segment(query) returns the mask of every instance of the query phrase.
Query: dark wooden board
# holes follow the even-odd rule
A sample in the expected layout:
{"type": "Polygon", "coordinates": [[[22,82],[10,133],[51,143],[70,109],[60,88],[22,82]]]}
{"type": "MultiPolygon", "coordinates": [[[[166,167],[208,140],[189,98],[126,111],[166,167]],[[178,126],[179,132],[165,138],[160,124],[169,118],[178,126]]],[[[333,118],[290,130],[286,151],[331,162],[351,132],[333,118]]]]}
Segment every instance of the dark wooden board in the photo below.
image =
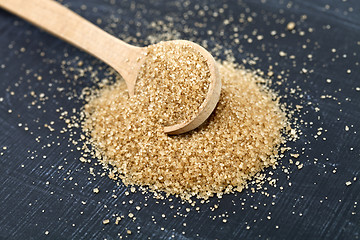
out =
{"type": "Polygon", "coordinates": [[[81,102],[69,97],[69,92],[80,92],[82,88],[93,84],[89,75],[77,80],[66,78],[62,73],[63,60],[75,66],[78,59],[97,67],[104,66],[93,58],[4,11],[0,11],[0,239],[118,239],[119,235],[132,239],[360,239],[360,180],[360,170],[360,2],[356,0],[339,1],[311,0],[279,0],[207,1],[89,0],[65,0],[71,9],[116,35],[134,44],[144,45],[151,35],[159,34],[163,31],[146,27],[151,21],[162,20],[167,23],[172,19],[179,38],[190,39],[200,43],[207,39],[209,50],[217,44],[233,52],[238,63],[244,59],[257,58],[256,65],[245,64],[250,68],[260,69],[267,72],[269,64],[274,66],[275,81],[278,74],[285,75],[285,84],[272,86],[283,95],[287,95],[283,102],[304,105],[301,117],[307,123],[299,126],[303,133],[299,141],[291,144],[294,150],[302,153],[298,159],[304,166],[300,171],[295,165],[289,165],[289,153],[284,157],[282,165],[291,170],[288,176],[280,168],[271,171],[278,180],[276,187],[266,186],[269,196],[248,190],[241,193],[227,195],[221,199],[213,198],[207,203],[200,206],[200,211],[174,197],[169,200],[155,200],[150,193],[143,194],[139,192],[124,195],[128,188],[105,177],[94,177],[89,174],[89,164],[85,165],[79,161],[80,154],[69,141],[70,133],[60,133],[65,124],[59,117],[58,107],[68,111],[80,110],[81,102]],[[37,94],[44,93],[47,98],[32,105],[31,90],[37,94]],[[286,24],[291,21],[296,22],[296,32],[292,33],[286,30],[286,24]],[[113,213],[126,216],[118,225],[114,225],[113,213]],[[238,27],[239,43],[233,42],[234,27],[238,27]],[[301,99],[289,93],[292,88],[304,95],[301,99]],[[51,131],[43,125],[52,121],[55,131],[51,131]],[[121,20],[116,26],[110,27],[116,17],[121,20]],[[243,23],[238,21],[241,16],[252,21],[243,23]],[[111,223],[103,226],[102,219],[110,219],[111,223]],[[215,203],[220,207],[214,211],[209,210],[215,203]],[[127,217],[130,212],[135,214],[136,220],[127,217]],[[97,186],[101,190],[97,195],[92,192],[97,186]],[[288,54],[284,57],[279,55],[280,50],[288,54]],[[265,36],[262,40],[257,40],[256,35],[265,36]],[[37,80],[36,74],[43,76],[41,81],[37,80]],[[197,14],[202,8],[205,14],[197,14]],[[322,134],[316,137],[320,127],[322,134]],[[133,231],[127,236],[126,229],[133,231]],[[216,14],[222,6],[224,11],[216,14]],[[136,36],[137,31],[141,32],[142,36],[136,36]],[[196,14],[189,16],[189,10],[196,14]],[[233,19],[228,24],[225,19],[233,19]],[[208,30],[214,31],[210,37],[208,30]]]}

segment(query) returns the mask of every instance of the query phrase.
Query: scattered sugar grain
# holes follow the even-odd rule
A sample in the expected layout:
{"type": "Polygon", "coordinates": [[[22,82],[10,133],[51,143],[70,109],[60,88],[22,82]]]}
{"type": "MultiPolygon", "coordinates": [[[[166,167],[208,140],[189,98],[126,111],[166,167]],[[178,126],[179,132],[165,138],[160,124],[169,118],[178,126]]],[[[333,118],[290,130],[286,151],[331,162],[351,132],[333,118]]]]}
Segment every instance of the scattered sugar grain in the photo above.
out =
{"type": "Polygon", "coordinates": [[[118,225],[121,220],[121,217],[117,216],[115,222],[116,225],[118,225]]]}
{"type": "Polygon", "coordinates": [[[296,25],[295,22],[290,22],[286,25],[288,26],[286,27],[288,31],[290,31],[294,29],[295,29],[296,25]]]}

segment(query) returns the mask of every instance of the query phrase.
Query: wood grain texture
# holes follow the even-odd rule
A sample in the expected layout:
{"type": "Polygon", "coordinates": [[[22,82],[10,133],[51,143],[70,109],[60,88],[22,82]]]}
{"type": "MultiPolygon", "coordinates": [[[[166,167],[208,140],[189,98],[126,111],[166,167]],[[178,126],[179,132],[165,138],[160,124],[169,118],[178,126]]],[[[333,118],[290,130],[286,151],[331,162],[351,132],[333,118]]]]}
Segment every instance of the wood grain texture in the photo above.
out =
{"type": "Polygon", "coordinates": [[[209,50],[218,44],[233,51],[238,62],[258,56],[257,65],[246,65],[266,71],[272,64],[275,77],[284,70],[287,79],[285,84],[272,86],[283,95],[293,90],[302,92],[306,104],[290,96],[282,100],[292,105],[300,104],[304,106],[302,119],[309,124],[300,126],[303,133],[300,140],[289,145],[303,153],[298,160],[305,165],[301,170],[287,163],[291,157],[288,153],[281,164],[290,169],[289,176],[279,169],[271,170],[278,180],[276,189],[267,185],[269,196],[247,190],[241,193],[226,196],[221,199],[214,198],[200,207],[199,213],[189,204],[182,204],[179,199],[155,201],[150,194],[135,193],[128,196],[124,193],[130,189],[107,178],[89,175],[89,167],[100,168],[93,163],[85,165],[79,161],[80,153],[72,146],[71,139],[77,139],[69,133],[61,131],[65,124],[56,109],[62,108],[61,112],[79,110],[82,103],[68,93],[79,93],[82,89],[93,85],[91,76],[86,74],[81,78],[68,80],[63,74],[62,66],[76,67],[79,60],[94,67],[105,79],[105,66],[90,56],[45,33],[0,9],[0,217],[0,239],[118,239],[119,234],[130,239],[275,239],[360,239],[360,181],[353,181],[354,177],[360,178],[360,103],[359,80],[360,2],[355,0],[342,1],[306,0],[282,1],[278,0],[210,1],[116,1],[115,5],[103,0],[65,0],[64,4],[101,27],[132,44],[143,46],[149,44],[152,36],[162,32],[145,26],[151,22],[161,20],[166,23],[172,19],[174,29],[180,34],[180,38],[193,40],[199,43],[207,39],[209,50]],[[296,34],[289,33],[285,28],[288,21],[296,21],[296,34]],[[188,11],[197,12],[207,4],[205,15],[190,15],[188,11]],[[235,32],[234,27],[238,28],[240,43],[235,43],[231,37],[235,32]],[[31,95],[31,91],[45,94],[46,98],[42,101],[31,95]],[[115,226],[113,214],[125,215],[119,224],[115,226]],[[280,50],[295,56],[295,60],[279,56],[280,50]],[[240,15],[253,18],[251,22],[239,23],[240,15]],[[264,38],[260,41],[252,34],[255,28],[264,38]],[[53,121],[54,132],[43,126],[53,121]],[[208,208],[218,203],[219,207],[214,213],[208,208]],[[110,219],[112,223],[103,226],[102,219],[110,219]],[[97,195],[92,192],[97,186],[101,190],[97,195]],[[320,136],[316,137],[319,128],[325,129],[320,136]],[[136,220],[127,217],[130,212],[136,216],[136,220]],[[225,215],[228,223],[223,223],[221,214],[225,215]],[[223,21],[232,17],[233,21],[227,24],[223,21]],[[141,36],[136,36],[137,30],[141,30],[141,36]],[[347,181],[353,182],[350,186],[345,186],[347,181]],[[37,75],[42,75],[42,80],[37,80],[37,75]],[[127,229],[132,231],[131,235],[126,234],[127,229]],[[222,6],[224,13],[218,13],[222,6]]]}
{"type": "Polygon", "coordinates": [[[0,0],[0,7],[41,28],[59,38],[79,48],[103,61],[112,67],[124,78],[131,93],[133,94],[137,75],[142,63],[138,60],[142,58],[145,51],[141,48],[130,45],[104,31],[98,27],[62,5],[53,0],[0,0]]]}

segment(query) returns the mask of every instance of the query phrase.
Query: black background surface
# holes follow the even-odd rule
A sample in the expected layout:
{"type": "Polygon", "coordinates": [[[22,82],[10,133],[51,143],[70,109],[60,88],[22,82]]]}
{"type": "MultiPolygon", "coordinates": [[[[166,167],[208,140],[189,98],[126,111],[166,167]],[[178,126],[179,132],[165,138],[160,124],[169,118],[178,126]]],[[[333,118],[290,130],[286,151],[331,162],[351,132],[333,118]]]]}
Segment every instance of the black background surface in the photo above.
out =
{"type": "MultiPolygon", "coordinates": [[[[128,188],[105,177],[89,175],[89,167],[100,168],[91,164],[84,164],[79,161],[80,153],[71,143],[71,133],[60,131],[66,125],[59,117],[62,111],[80,110],[81,102],[71,96],[80,92],[83,87],[94,85],[89,74],[76,80],[65,76],[62,72],[63,60],[67,67],[75,66],[79,60],[97,68],[106,66],[90,56],[57,39],[0,9],[0,239],[118,239],[120,235],[130,239],[246,239],[360,239],[360,214],[359,210],[360,194],[360,70],[360,2],[356,0],[340,1],[306,0],[182,1],[138,1],[65,0],[71,9],[115,35],[131,43],[142,46],[148,44],[152,36],[161,34],[165,29],[148,27],[149,22],[161,20],[178,33],[177,38],[190,39],[203,45],[206,39],[209,51],[216,46],[222,46],[220,53],[228,50],[232,51],[237,62],[254,59],[256,64],[246,61],[245,66],[267,72],[270,64],[274,67],[273,88],[286,97],[281,100],[291,105],[302,104],[300,129],[303,133],[298,141],[290,144],[293,148],[292,153],[301,153],[297,160],[305,166],[300,170],[289,162],[289,153],[283,158],[281,166],[290,170],[289,176],[279,167],[267,172],[279,179],[275,188],[265,184],[267,196],[259,191],[252,193],[250,189],[240,193],[228,195],[221,199],[213,198],[206,204],[198,204],[200,211],[174,197],[164,200],[155,200],[150,193],[131,193],[127,197],[128,188]],[[293,33],[286,30],[286,24],[290,21],[296,22],[296,28],[293,33]],[[114,224],[114,214],[126,216],[118,225],[114,224]],[[281,85],[275,84],[279,73],[285,79],[281,85]],[[46,98],[31,105],[39,96],[43,92],[46,98]],[[111,224],[103,225],[103,219],[111,219],[111,224]],[[215,204],[219,206],[214,212],[209,208],[215,204]],[[129,212],[134,213],[136,219],[128,218],[129,212]],[[234,27],[238,27],[238,36],[234,37],[234,27]],[[50,124],[55,130],[51,131],[44,124],[50,124]],[[238,22],[241,16],[250,21],[238,22]],[[286,52],[287,56],[279,56],[280,51],[286,52]],[[97,186],[101,193],[92,193],[97,186]],[[37,80],[37,75],[42,75],[42,80],[37,80]],[[131,235],[126,234],[127,229],[132,231],[131,235]],[[256,39],[261,34],[263,39],[256,39]],[[349,180],[352,184],[345,186],[349,180]],[[30,95],[33,90],[36,96],[30,95]]],[[[224,60],[225,54],[219,54],[217,58],[224,60]]],[[[105,69],[98,74],[105,75],[105,69]]]]}

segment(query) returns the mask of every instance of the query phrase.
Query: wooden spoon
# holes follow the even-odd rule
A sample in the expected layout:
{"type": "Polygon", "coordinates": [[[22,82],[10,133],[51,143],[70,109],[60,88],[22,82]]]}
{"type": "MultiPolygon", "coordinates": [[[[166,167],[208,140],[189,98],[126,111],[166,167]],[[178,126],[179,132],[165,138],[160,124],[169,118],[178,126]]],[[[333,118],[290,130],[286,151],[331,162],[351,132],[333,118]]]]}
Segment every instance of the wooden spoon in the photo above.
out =
{"type": "MultiPolygon", "coordinates": [[[[52,0],[0,0],[0,7],[5,9],[60,38],[100,59],[112,67],[122,76],[126,83],[128,88],[130,97],[134,95],[135,86],[138,73],[144,61],[144,56],[147,52],[146,48],[138,47],[130,45],[116,38],[60,4],[52,0]]],[[[215,61],[209,52],[197,44],[189,41],[181,40],[173,40],[178,44],[190,45],[200,53],[207,61],[210,72],[210,84],[208,93],[203,104],[201,105],[197,115],[187,122],[170,126],[164,127],[164,132],[171,134],[180,134],[194,129],[202,124],[210,115],[214,109],[219,99],[221,88],[221,82],[215,61]]]]}

